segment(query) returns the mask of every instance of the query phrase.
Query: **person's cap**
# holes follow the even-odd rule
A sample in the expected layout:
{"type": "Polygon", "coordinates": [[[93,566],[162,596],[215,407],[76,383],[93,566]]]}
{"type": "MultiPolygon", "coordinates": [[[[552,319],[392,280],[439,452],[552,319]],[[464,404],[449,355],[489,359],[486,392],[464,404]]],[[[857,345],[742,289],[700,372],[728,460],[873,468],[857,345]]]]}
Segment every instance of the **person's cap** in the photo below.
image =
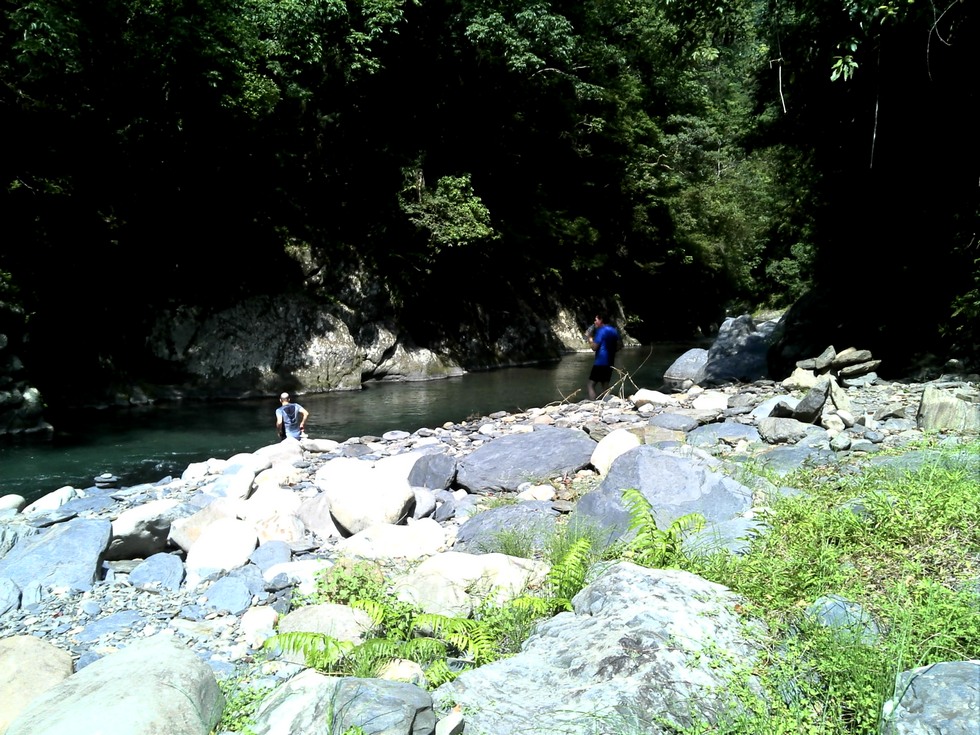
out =
{"type": "Polygon", "coordinates": [[[290,396],[288,392],[285,392],[280,395],[280,399],[283,400],[287,400],[291,397],[290,396]]]}

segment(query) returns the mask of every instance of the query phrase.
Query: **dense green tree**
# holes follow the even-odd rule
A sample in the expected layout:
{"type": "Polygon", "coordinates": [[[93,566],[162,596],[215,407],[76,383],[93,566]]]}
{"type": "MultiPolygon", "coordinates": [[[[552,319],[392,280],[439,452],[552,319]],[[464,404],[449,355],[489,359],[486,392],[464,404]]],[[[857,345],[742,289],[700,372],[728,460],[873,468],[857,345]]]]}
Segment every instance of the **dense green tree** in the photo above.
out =
{"type": "Polygon", "coordinates": [[[1,201],[7,244],[0,254],[0,273],[26,316],[35,349],[56,349],[95,371],[142,371],[142,336],[161,307],[189,303],[215,309],[251,293],[301,290],[328,299],[354,271],[368,273],[391,297],[378,314],[401,321],[421,343],[452,350],[463,326],[479,324],[490,341],[530,309],[542,314],[559,303],[624,303],[634,334],[648,339],[683,336],[717,322],[726,309],[788,304],[816,281],[830,283],[844,262],[853,274],[842,281],[897,283],[908,293],[912,275],[949,282],[941,298],[924,310],[914,299],[897,300],[892,308],[916,313],[917,324],[946,322],[946,333],[970,341],[965,319],[976,312],[976,149],[968,122],[975,99],[971,6],[832,4],[825,0],[726,0],[720,2],[489,0],[113,0],[93,5],[72,0],[11,0],[0,11],[0,107],[11,143],[0,164],[1,201]],[[925,263],[896,254],[908,239],[935,255],[925,263]],[[444,310],[446,288],[458,296],[459,308],[444,310]]]}

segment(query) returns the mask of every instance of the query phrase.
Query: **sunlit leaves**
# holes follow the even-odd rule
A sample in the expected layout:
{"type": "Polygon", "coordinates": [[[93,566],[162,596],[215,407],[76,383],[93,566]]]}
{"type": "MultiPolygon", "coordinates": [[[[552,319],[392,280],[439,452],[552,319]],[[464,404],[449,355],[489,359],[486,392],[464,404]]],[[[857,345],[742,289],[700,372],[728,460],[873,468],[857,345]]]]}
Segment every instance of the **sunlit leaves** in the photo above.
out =
{"type": "Polygon", "coordinates": [[[444,248],[459,247],[486,240],[494,236],[489,211],[474,191],[469,174],[457,176],[444,176],[439,179],[434,190],[426,188],[421,169],[407,172],[408,185],[402,194],[402,207],[417,228],[426,233],[431,249],[435,255],[444,248]]]}

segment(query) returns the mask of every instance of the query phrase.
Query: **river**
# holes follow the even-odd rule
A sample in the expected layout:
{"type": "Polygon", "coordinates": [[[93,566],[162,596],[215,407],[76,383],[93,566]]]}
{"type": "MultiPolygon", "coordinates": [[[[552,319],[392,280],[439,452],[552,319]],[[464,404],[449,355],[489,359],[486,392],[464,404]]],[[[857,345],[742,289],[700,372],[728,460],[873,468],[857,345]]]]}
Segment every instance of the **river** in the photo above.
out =
{"type": "MultiPolygon", "coordinates": [[[[107,472],[116,475],[124,486],[157,481],[168,476],[178,476],[188,464],[213,457],[225,458],[275,442],[274,417],[277,398],[225,402],[182,402],[121,409],[79,410],[46,416],[56,429],[53,440],[42,443],[10,442],[0,445],[0,496],[13,493],[31,500],[63,486],[91,487],[95,476],[107,472]]],[[[585,352],[568,355],[552,364],[469,373],[456,378],[412,383],[366,383],[363,390],[299,396],[295,399],[311,412],[306,427],[308,436],[343,441],[353,436],[380,435],[389,430],[413,431],[501,411],[513,412],[563,401],[576,402],[586,397],[585,384],[593,354],[585,352]]],[[[664,343],[621,351],[616,362],[624,377],[622,392],[627,396],[639,388],[659,389],[663,374],[674,360],[695,344],[664,343]]]]}

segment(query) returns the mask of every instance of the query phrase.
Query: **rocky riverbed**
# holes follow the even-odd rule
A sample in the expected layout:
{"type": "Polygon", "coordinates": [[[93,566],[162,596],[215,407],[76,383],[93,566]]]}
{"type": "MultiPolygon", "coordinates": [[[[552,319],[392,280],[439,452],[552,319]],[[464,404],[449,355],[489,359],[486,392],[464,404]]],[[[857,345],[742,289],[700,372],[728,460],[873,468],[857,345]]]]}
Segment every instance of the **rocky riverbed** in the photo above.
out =
{"type": "MultiPolygon", "coordinates": [[[[283,686],[253,728],[256,734],[326,732],[303,724],[327,691],[337,697],[339,684],[283,657],[267,660],[261,645],[294,615],[293,595],[312,591],[317,573],[350,556],[376,560],[400,595],[441,613],[465,616],[490,589],[514,596],[548,571],[543,563],[483,553],[481,542],[508,528],[534,533],[563,517],[586,517],[622,535],[622,509],[609,501],[616,477],[637,487],[667,473],[677,497],[659,498],[658,521],[698,511],[708,519],[711,542],[734,551],[761,530],[755,511],[777,493],[792,491],[767,481],[742,486],[723,467],[748,459],[780,477],[805,464],[834,463],[858,467],[889,450],[915,447],[927,434],[954,442],[976,431],[977,376],[948,375],[927,383],[893,383],[865,374],[848,381],[813,367],[782,383],[766,381],[672,394],[649,390],[592,401],[555,404],[515,414],[500,413],[412,433],[397,430],[335,442],[313,438],[192,465],[180,477],[129,488],[62,488],[26,507],[18,497],[0,498],[0,681],[0,733],[53,733],[64,720],[76,722],[75,733],[99,732],[109,717],[129,717],[126,733],[155,732],[146,720],[166,697],[141,693],[132,707],[112,714],[104,699],[89,702],[79,693],[111,676],[110,663],[129,647],[158,645],[162,638],[206,664],[200,680],[242,677],[283,686]],[[519,502],[501,507],[500,496],[519,502]]],[[[531,697],[496,708],[490,700],[509,695],[474,677],[427,694],[417,671],[397,682],[371,681],[373,701],[397,700],[406,715],[370,732],[439,733],[468,733],[539,732],[535,711],[548,710],[549,732],[584,733],[592,730],[558,714],[586,701],[616,707],[626,689],[594,672],[570,694],[546,693],[548,704],[531,697]]],[[[724,640],[743,657],[755,656],[750,643],[735,635],[726,590],[691,576],[626,566],[599,580],[583,598],[649,589],[676,608],[663,627],[690,613],[692,598],[714,600],[702,619],[704,640],[724,640]]],[[[209,732],[221,710],[218,689],[204,684],[190,724],[166,727],[171,734],[209,732]]],[[[320,610],[318,620],[299,630],[346,630],[355,641],[370,625],[349,610],[320,610]]],[[[152,649],[154,659],[181,661],[172,648],[152,649]]],[[[703,686],[724,681],[705,669],[703,686]]],[[[672,704],[651,702],[670,716],[672,704]]],[[[578,633],[566,630],[559,638],[578,640],[578,633]]],[[[976,729],[980,714],[964,713],[976,729]]],[[[963,671],[967,684],[980,668],[963,671]]],[[[652,675],[639,666],[638,681],[652,675]]],[[[636,598],[623,606],[647,604],[636,598]]]]}

